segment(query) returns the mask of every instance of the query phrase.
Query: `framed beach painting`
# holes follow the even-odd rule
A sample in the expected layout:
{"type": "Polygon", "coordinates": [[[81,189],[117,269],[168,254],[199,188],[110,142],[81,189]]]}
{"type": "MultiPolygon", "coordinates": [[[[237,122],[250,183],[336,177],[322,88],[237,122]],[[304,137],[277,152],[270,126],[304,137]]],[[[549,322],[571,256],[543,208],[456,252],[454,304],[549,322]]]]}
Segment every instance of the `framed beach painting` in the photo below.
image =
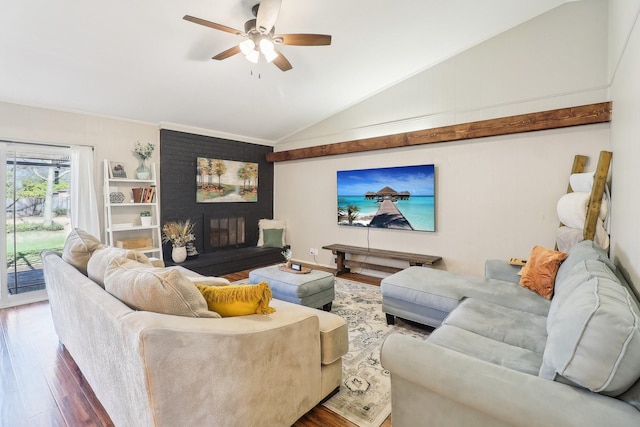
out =
{"type": "Polygon", "coordinates": [[[258,163],[244,162],[198,157],[196,165],[196,203],[238,202],[258,202],[258,163]]]}
{"type": "Polygon", "coordinates": [[[435,231],[435,168],[433,164],[423,165],[337,171],[337,213],[338,225],[346,226],[425,231],[435,231]]]}

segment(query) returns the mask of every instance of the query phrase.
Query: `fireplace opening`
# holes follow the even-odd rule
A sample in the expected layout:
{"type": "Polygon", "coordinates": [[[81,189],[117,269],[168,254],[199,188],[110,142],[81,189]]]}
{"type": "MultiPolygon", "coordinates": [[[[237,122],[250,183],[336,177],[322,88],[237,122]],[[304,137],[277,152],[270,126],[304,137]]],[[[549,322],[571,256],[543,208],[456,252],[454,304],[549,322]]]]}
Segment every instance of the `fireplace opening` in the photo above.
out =
{"type": "Polygon", "coordinates": [[[204,223],[209,225],[208,236],[208,249],[213,250],[220,248],[235,247],[245,244],[245,217],[229,217],[227,218],[209,218],[208,222],[204,223]]]}

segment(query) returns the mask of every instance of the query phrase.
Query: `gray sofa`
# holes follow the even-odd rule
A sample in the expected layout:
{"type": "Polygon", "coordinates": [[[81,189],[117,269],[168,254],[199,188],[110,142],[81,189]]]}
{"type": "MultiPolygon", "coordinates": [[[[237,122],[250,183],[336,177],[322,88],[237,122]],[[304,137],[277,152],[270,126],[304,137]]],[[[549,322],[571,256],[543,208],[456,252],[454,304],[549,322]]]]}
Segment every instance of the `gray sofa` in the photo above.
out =
{"type": "Polygon", "coordinates": [[[518,285],[517,269],[501,261],[487,261],[485,278],[466,276],[415,266],[388,277],[382,281],[383,310],[391,316],[399,316],[437,327],[425,341],[397,334],[390,335],[384,343],[381,352],[382,365],[391,372],[393,427],[425,425],[444,426],[640,426],[640,313],[636,296],[604,252],[590,240],[573,247],[557,272],[554,297],[550,301],[518,285]]]}
{"type": "Polygon", "coordinates": [[[269,304],[278,311],[267,315],[255,314],[239,317],[213,318],[205,300],[186,276],[200,276],[181,267],[155,268],[141,264],[132,268],[141,258],[127,250],[109,262],[107,255],[92,265],[98,253],[107,254],[116,248],[106,249],[89,245],[76,235],[76,250],[64,249],[68,259],[86,258],[77,262],[66,262],[59,253],[48,251],[42,254],[46,284],[55,328],[61,342],[69,352],[116,426],[264,426],[289,426],[338,387],[342,378],[342,356],[349,350],[346,322],[337,315],[277,300],[269,304]],[[193,317],[134,309],[109,293],[111,274],[125,267],[125,274],[114,285],[132,290],[150,284],[135,277],[159,278],[157,292],[147,293],[147,302],[162,308],[162,298],[175,296],[183,306],[189,306],[193,317]],[[180,292],[179,286],[193,288],[201,302],[180,292]]]}

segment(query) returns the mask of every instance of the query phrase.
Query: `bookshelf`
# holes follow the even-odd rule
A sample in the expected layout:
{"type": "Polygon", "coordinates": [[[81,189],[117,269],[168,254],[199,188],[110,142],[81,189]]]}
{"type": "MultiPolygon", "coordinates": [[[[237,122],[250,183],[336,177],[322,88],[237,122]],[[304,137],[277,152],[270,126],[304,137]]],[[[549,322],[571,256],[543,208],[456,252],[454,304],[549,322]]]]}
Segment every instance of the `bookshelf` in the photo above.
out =
{"type": "Polygon", "coordinates": [[[155,164],[151,164],[149,179],[128,178],[136,175],[134,170],[128,172],[120,165],[115,162],[104,159],[104,196],[105,218],[105,232],[107,245],[137,250],[152,258],[163,259],[160,222],[156,188],[157,180],[155,164]],[[151,212],[151,225],[143,225],[139,215],[144,211],[151,212]]]}

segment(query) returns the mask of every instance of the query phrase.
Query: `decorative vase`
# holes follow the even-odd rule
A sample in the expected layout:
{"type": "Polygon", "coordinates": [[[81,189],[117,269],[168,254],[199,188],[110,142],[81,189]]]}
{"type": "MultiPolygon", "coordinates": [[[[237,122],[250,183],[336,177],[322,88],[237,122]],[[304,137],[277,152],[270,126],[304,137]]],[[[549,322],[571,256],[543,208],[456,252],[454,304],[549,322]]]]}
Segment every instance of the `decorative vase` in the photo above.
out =
{"type": "Polygon", "coordinates": [[[140,164],[136,170],[136,175],[137,179],[143,180],[147,180],[150,179],[150,171],[149,167],[146,166],[146,159],[140,159],[140,164]]]}
{"type": "Polygon", "coordinates": [[[152,217],[148,216],[142,216],[140,217],[141,225],[144,226],[151,226],[152,224],[152,217]]]}
{"type": "Polygon", "coordinates": [[[174,262],[179,263],[184,262],[187,256],[186,246],[175,247],[175,245],[172,250],[172,258],[174,262]]]}

